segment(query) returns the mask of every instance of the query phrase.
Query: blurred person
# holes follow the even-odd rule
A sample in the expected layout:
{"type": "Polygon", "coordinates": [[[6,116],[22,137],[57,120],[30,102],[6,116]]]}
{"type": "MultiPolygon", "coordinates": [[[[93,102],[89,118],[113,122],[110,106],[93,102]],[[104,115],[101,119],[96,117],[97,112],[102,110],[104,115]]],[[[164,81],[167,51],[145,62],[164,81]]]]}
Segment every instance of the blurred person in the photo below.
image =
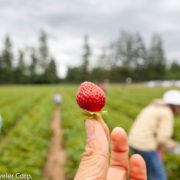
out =
{"type": "Polygon", "coordinates": [[[103,82],[99,82],[98,86],[105,92],[105,86],[103,82]]]}
{"type": "Polygon", "coordinates": [[[107,90],[109,86],[110,82],[109,83],[109,79],[105,79],[104,81],[105,89],[107,90]]]}
{"type": "Polygon", "coordinates": [[[86,142],[85,152],[83,154],[82,159],[80,163],[79,168],[74,179],[75,180],[105,180],[103,179],[110,180],[123,180],[127,179],[128,170],[129,166],[130,168],[129,174],[130,180],[136,180],[134,179],[143,180],[147,180],[146,173],[146,167],[145,163],[143,159],[140,155],[132,155],[129,161],[128,156],[129,149],[128,144],[128,139],[125,131],[121,127],[116,127],[112,132],[109,138],[109,130],[107,126],[101,118],[97,119],[99,120],[91,119],[86,120],[85,124],[87,137],[86,142]],[[111,159],[110,166],[108,165],[109,159],[109,142],[111,139],[111,159]]]}
{"type": "Polygon", "coordinates": [[[56,105],[58,105],[62,104],[63,98],[62,100],[62,96],[58,93],[55,93],[53,96],[53,100],[56,105]]]}
{"type": "Polygon", "coordinates": [[[126,84],[128,85],[132,84],[132,78],[131,77],[127,77],[125,81],[126,84]]]}
{"type": "Polygon", "coordinates": [[[164,166],[162,160],[162,148],[172,151],[178,148],[178,143],[172,139],[173,132],[174,116],[180,114],[180,91],[176,90],[169,90],[164,94],[163,99],[157,99],[155,100],[141,111],[130,130],[129,137],[129,143],[133,153],[137,153],[143,156],[146,163],[147,169],[148,180],[166,180],[167,178],[164,166]]]}

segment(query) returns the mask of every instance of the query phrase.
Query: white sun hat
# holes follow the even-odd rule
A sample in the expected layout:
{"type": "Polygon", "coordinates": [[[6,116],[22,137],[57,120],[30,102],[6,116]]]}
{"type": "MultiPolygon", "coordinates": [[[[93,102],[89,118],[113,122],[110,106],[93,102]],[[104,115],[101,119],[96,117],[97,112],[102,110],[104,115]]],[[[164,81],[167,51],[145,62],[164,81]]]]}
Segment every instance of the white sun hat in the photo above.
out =
{"type": "Polygon", "coordinates": [[[180,91],[178,90],[170,90],[166,92],[163,96],[163,100],[168,104],[180,105],[180,91]]]}

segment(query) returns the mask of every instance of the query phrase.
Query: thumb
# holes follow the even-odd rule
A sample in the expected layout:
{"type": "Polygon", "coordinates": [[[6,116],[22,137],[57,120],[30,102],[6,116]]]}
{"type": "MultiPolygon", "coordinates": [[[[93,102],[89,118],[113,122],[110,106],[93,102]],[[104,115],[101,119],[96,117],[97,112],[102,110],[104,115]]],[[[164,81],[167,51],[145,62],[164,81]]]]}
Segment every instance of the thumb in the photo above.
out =
{"type": "Polygon", "coordinates": [[[98,121],[94,119],[87,119],[85,123],[87,137],[85,151],[83,154],[78,171],[75,177],[75,180],[85,180],[90,178],[91,179],[103,179],[105,178],[108,166],[108,159],[109,153],[108,140],[106,135],[107,133],[102,126],[102,122],[98,121]]]}

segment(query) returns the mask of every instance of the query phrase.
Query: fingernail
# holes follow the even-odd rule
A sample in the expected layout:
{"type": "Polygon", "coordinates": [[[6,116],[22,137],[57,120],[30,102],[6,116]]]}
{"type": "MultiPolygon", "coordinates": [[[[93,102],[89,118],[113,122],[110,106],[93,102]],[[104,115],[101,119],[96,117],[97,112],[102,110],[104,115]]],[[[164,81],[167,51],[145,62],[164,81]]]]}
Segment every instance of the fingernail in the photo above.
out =
{"type": "Polygon", "coordinates": [[[94,130],[93,121],[88,119],[87,118],[85,125],[86,123],[86,131],[88,139],[92,138],[94,135],[94,130]]]}

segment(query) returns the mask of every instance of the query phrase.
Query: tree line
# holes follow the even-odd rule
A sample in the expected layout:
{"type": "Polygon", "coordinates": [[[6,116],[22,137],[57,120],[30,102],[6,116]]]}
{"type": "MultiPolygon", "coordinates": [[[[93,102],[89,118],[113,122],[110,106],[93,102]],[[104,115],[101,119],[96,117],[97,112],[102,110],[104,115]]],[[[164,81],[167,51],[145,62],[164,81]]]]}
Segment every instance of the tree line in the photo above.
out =
{"type": "Polygon", "coordinates": [[[152,35],[150,46],[146,45],[142,37],[139,33],[130,33],[122,31],[119,36],[106,47],[102,48],[101,53],[96,56],[96,60],[94,66],[90,64],[93,53],[93,49],[90,45],[88,36],[84,37],[83,52],[80,65],[78,66],[69,66],[66,77],[64,79],[60,79],[57,74],[57,66],[53,57],[49,51],[46,32],[41,31],[38,40],[38,47],[27,47],[18,51],[18,55],[14,55],[12,49],[12,45],[10,37],[6,36],[3,49],[0,52],[0,84],[8,84],[12,83],[19,84],[31,84],[54,83],[64,82],[71,83],[78,83],[86,80],[93,81],[101,81],[108,80],[111,82],[124,82],[128,79],[132,79],[134,82],[138,82],[151,80],[180,79],[180,65],[175,61],[170,64],[166,58],[165,51],[163,48],[163,43],[161,37],[157,34],[152,35]]]}
{"type": "Polygon", "coordinates": [[[136,82],[146,81],[151,80],[179,79],[180,79],[180,65],[175,61],[171,64],[167,61],[164,49],[163,48],[163,43],[161,38],[157,33],[152,36],[150,47],[148,49],[143,40],[143,39],[139,33],[130,33],[122,31],[117,39],[110,43],[109,47],[102,48],[102,52],[96,59],[96,63],[93,67],[89,65],[91,59],[92,53],[92,49],[90,46],[87,35],[84,38],[84,44],[83,49],[82,62],[80,66],[73,67],[69,67],[66,79],[67,82],[80,82],[85,80],[96,81],[101,81],[108,80],[111,82],[124,82],[129,78],[136,82]]]}
{"type": "Polygon", "coordinates": [[[52,57],[49,51],[47,41],[47,36],[45,32],[41,30],[39,37],[38,43],[38,47],[37,48],[33,47],[28,47],[22,50],[21,49],[18,51],[18,55],[15,56],[13,53],[11,40],[9,36],[6,36],[4,42],[4,46],[0,54],[0,83],[3,84],[30,84],[51,83],[55,83],[59,81],[57,74],[55,59],[52,57]],[[29,63],[26,62],[29,61],[29,63]]]}

